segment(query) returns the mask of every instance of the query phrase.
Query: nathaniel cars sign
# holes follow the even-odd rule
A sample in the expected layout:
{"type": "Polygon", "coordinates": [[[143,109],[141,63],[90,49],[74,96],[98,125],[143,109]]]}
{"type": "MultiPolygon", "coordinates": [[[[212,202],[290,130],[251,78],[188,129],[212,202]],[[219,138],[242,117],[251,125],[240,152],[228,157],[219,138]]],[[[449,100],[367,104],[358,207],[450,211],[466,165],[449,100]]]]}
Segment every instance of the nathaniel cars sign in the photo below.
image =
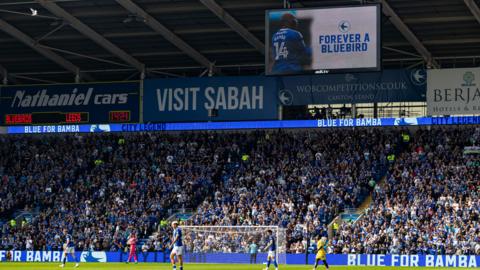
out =
{"type": "Polygon", "coordinates": [[[427,83],[427,99],[428,115],[471,115],[480,114],[480,68],[461,68],[457,69],[444,69],[428,70],[427,83]]]}

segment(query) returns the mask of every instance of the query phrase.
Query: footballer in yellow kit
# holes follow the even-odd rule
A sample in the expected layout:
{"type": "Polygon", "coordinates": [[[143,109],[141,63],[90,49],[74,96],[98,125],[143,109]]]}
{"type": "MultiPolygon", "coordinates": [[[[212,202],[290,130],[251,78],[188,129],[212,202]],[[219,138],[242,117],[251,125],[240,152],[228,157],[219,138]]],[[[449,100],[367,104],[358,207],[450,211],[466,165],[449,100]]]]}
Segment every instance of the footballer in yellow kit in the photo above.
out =
{"type": "Polygon", "coordinates": [[[325,237],[322,237],[318,240],[317,245],[317,252],[315,262],[314,270],[316,270],[319,262],[320,260],[323,261],[324,265],[325,265],[327,270],[329,269],[328,262],[327,264],[326,257],[326,252],[328,241],[329,240],[325,237]]]}

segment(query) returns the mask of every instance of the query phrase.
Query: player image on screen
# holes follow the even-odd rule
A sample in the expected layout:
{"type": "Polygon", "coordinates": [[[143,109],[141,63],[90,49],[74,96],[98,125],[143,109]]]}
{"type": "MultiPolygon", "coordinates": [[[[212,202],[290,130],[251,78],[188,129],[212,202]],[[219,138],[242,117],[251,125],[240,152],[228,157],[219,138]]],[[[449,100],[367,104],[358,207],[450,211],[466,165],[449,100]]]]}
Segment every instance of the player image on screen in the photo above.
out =
{"type": "Polygon", "coordinates": [[[180,270],[183,270],[183,250],[182,235],[182,231],[180,227],[179,228],[178,223],[179,222],[176,221],[172,222],[173,233],[173,237],[172,241],[170,258],[173,269],[176,269],[176,264],[175,257],[176,257],[180,265],[180,270]]]}
{"type": "Polygon", "coordinates": [[[67,229],[63,229],[64,238],[63,251],[63,260],[61,265],[59,266],[63,268],[65,266],[68,254],[69,255],[70,253],[70,255],[74,260],[76,262],[75,267],[77,267],[79,266],[79,262],[76,256],[75,255],[75,244],[72,236],[69,234],[67,229]]]}
{"type": "Polygon", "coordinates": [[[270,55],[271,59],[270,63],[273,63],[271,70],[271,74],[279,74],[298,73],[305,69],[303,67],[311,62],[311,49],[305,45],[305,42],[302,34],[297,30],[298,26],[298,21],[294,14],[289,13],[285,13],[280,17],[281,24],[281,28],[272,36],[271,41],[270,55]]]}
{"type": "Polygon", "coordinates": [[[267,268],[266,266],[265,270],[268,270],[272,261],[275,267],[275,270],[278,270],[278,265],[276,257],[276,241],[272,230],[268,230],[267,233],[267,245],[264,250],[268,250],[267,261],[267,268]]]}

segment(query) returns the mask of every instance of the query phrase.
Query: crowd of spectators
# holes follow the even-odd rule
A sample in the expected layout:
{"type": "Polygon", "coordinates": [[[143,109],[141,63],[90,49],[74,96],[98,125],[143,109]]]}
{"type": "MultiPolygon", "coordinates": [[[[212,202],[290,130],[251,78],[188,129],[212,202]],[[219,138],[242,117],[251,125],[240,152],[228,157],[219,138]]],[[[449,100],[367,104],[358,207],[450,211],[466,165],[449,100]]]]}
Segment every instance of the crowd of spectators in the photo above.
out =
{"type": "Polygon", "coordinates": [[[355,224],[342,224],[331,242],[330,251],[337,253],[433,254],[480,255],[480,168],[478,167],[480,159],[480,128],[434,128],[430,130],[422,129],[413,134],[412,142],[391,168],[385,183],[375,188],[372,205],[361,219],[355,224]]]}
{"type": "MultiPolygon", "coordinates": [[[[169,215],[169,210],[192,207],[202,200],[212,183],[212,178],[216,172],[216,165],[213,161],[216,147],[208,134],[183,134],[183,136],[149,133],[148,134],[96,135],[81,135],[0,137],[0,178],[2,182],[0,189],[0,217],[6,217],[13,214],[12,209],[23,209],[31,212],[38,208],[39,214],[31,222],[12,226],[10,222],[5,222],[0,231],[0,249],[20,249],[57,250],[62,247],[61,230],[66,227],[76,240],[77,249],[116,250],[124,248],[127,235],[134,229],[140,238],[147,237],[157,230],[160,225],[160,220],[169,215]]],[[[151,242],[151,248],[155,248],[155,242],[151,242]]]]}
{"type": "Polygon", "coordinates": [[[393,151],[399,137],[392,131],[376,129],[361,129],[351,130],[344,129],[321,131],[264,133],[260,136],[245,136],[240,146],[233,142],[231,147],[240,153],[246,153],[242,161],[224,171],[221,182],[215,188],[216,192],[202,203],[194,216],[190,221],[190,225],[274,225],[287,229],[287,251],[297,253],[304,252],[305,248],[304,240],[307,233],[327,235],[327,224],[345,208],[357,207],[370,192],[376,179],[381,173],[381,168],[387,164],[386,156],[393,151]],[[248,152],[242,151],[249,145],[253,146],[248,152]]]}
{"type": "Polygon", "coordinates": [[[188,251],[192,252],[201,253],[248,253],[248,248],[250,243],[256,243],[262,247],[265,247],[267,243],[266,238],[265,230],[252,228],[251,229],[237,230],[233,228],[188,228],[183,230],[185,237],[185,245],[188,251]]]}
{"type": "MultiPolygon", "coordinates": [[[[61,248],[61,228],[68,228],[76,240],[77,249],[116,250],[124,248],[126,236],[135,229],[141,238],[149,236],[160,227],[160,221],[170,214],[168,210],[183,208],[194,208],[207,197],[194,219],[195,224],[278,225],[287,229],[289,239],[302,240],[306,224],[311,230],[325,231],[327,223],[345,207],[355,207],[369,191],[369,185],[388,151],[387,146],[394,143],[394,138],[382,131],[373,129],[357,130],[301,131],[290,132],[266,131],[164,134],[160,133],[20,136],[0,136],[0,175],[2,182],[0,189],[1,217],[12,216],[14,208],[40,213],[29,223],[12,226],[7,221],[1,228],[0,246],[4,248],[57,250],[61,248]]],[[[151,249],[165,244],[168,238],[161,234],[160,238],[148,243],[151,249]]]]}

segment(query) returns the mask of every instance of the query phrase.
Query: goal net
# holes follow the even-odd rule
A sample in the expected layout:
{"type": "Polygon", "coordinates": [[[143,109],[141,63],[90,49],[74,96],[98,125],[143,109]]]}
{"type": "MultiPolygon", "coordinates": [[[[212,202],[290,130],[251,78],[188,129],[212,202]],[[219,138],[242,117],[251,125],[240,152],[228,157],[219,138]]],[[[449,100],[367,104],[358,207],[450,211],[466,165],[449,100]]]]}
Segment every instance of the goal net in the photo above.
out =
{"type": "Polygon", "coordinates": [[[274,226],[181,226],[183,232],[185,253],[184,258],[186,262],[209,263],[228,263],[261,264],[267,262],[268,249],[266,251],[268,230],[272,230],[276,243],[276,250],[277,262],[280,264],[286,264],[286,236],[285,229],[274,226]]]}

